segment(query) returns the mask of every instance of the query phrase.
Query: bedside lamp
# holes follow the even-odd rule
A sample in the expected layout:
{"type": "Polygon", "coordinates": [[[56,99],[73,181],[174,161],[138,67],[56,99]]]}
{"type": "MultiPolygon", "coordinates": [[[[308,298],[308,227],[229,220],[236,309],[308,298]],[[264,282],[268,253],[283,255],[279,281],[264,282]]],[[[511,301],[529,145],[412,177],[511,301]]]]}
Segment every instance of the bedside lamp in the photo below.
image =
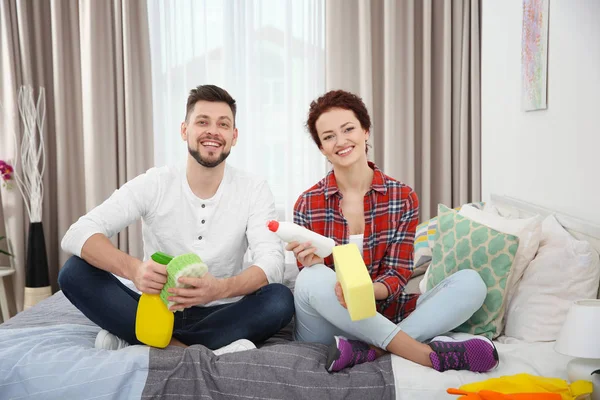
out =
{"type": "Polygon", "coordinates": [[[600,299],[596,300],[583,300],[575,301],[569,310],[565,321],[554,347],[556,352],[569,356],[576,357],[567,366],[567,372],[570,383],[579,380],[593,381],[592,400],[600,400],[600,299]]]}

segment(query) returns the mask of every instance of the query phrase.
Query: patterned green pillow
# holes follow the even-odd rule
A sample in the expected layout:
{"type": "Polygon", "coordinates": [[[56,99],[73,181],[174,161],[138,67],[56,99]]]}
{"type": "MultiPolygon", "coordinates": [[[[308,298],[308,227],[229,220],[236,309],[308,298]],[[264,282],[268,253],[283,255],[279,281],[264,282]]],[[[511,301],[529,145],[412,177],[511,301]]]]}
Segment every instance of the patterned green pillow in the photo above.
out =
{"type": "Polygon", "coordinates": [[[472,269],[478,272],[488,288],[487,294],[483,306],[467,321],[455,329],[456,332],[462,332],[484,335],[491,339],[499,336],[502,331],[503,318],[506,305],[507,282],[510,276],[514,259],[518,246],[518,237],[500,232],[478,223],[460,215],[455,211],[443,205],[438,205],[438,226],[427,283],[427,290],[429,290],[446,278],[459,270],[472,269]]]}
{"type": "MultiPolygon", "coordinates": [[[[414,246],[414,268],[417,269],[422,266],[427,267],[432,258],[432,250],[434,245],[434,241],[437,233],[437,216],[436,216],[419,224],[416,228],[414,246]]],[[[485,204],[484,202],[477,202],[475,203],[466,203],[469,205],[478,209],[482,210],[485,204]]],[[[462,206],[453,209],[459,212],[462,207],[462,206]]],[[[426,272],[424,269],[422,273],[426,272]]]]}

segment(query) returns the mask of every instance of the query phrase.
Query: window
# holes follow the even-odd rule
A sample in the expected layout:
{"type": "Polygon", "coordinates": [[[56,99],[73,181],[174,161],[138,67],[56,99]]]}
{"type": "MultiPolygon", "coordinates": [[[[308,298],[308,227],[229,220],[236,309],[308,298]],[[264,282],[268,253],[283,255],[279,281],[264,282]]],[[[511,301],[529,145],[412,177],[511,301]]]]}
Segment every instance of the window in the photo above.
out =
{"type": "Polygon", "coordinates": [[[324,47],[324,0],[285,1],[279,0],[150,0],[149,7],[150,42],[152,58],[155,158],[156,166],[179,162],[186,158],[187,148],[179,136],[180,125],[184,118],[186,100],[190,89],[201,84],[215,84],[227,90],[238,102],[237,123],[239,138],[227,161],[232,165],[262,176],[268,180],[282,220],[292,220],[292,208],[299,194],[321,179],[327,171],[327,163],[314,144],[305,127],[306,116],[311,101],[325,92],[324,47]]]}

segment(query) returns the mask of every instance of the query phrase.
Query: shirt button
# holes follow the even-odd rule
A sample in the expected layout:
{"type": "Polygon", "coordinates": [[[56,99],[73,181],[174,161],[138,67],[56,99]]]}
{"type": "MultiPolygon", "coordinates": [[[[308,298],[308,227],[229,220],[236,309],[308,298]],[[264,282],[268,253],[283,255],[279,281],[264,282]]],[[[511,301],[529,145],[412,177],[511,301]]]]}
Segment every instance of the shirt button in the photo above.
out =
{"type": "Polygon", "coordinates": [[[202,240],[202,236],[198,236],[198,240],[202,240]]]}
{"type": "Polygon", "coordinates": [[[201,223],[204,224],[205,222],[205,220],[202,220],[201,223]]]}
{"type": "Polygon", "coordinates": [[[205,204],[202,204],[201,207],[204,208],[205,208],[205,204]]]}

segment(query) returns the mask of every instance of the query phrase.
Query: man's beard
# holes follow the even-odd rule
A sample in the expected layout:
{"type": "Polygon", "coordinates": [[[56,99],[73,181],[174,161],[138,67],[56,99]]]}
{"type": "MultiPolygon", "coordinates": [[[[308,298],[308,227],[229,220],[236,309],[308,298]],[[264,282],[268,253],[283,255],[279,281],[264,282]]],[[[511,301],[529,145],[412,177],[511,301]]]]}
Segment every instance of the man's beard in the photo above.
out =
{"type": "Polygon", "coordinates": [[[198,150],[194,150],[188,145],[188,150],[190,155],[201,165],[207,168],[213,168],[217,166],[227,159],[231,151],[223,151],[219,157],[215,160],[211,161],[204,158],[202,156],[198,150]]]}

